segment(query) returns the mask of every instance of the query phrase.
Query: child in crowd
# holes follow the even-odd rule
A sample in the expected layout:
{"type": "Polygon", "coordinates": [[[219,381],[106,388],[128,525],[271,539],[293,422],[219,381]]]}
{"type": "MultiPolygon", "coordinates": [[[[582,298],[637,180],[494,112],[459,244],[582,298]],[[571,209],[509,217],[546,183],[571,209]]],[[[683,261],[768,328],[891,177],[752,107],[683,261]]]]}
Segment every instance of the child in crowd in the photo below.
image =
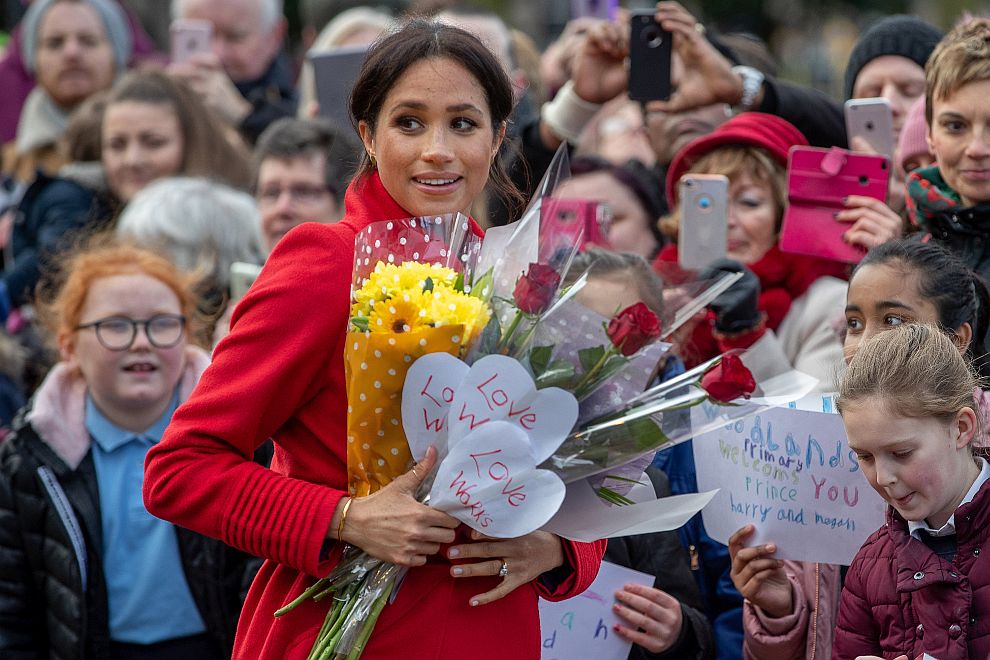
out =
{"type": "Polygon", "coordinates": [[[950,337],[931,325],[909,324],[863,343],[841,380],[838,402],[850,444],[870,485],[889,503],[885,524],[869,537],[850,565],[841,599],[832,657],[838,659],[872,656],[915,658],[925,653],[941,660],[987,657],[990,652],[990,574],[981,555],[990,545],[990,464],[974,455],[972,443],[980,424],[973,393],[979,379],[950,337]]]}
{"type": "Polygon", "coordinates": [[[188,397],[209,361],[208,354],[188,341],[195,324],[194,284],[163,257],[141,248],[107,243],[81,251],[67,260],[64,283],[44,313],[57,340],[62,359],[50,372],[27,407],[22,410],[0,452],[0,657],[205,659],[229,657],[240,601],[245,557],[219,543],[151,516],[144,508],[141,489],[145,452],[160,439],[176,407],[188,397]]]}
{"type": "MultiPolygon", "coordinates": [[[[987,352],[983,341],[990,323],[990,296],[983,281],[940,245],[906,240],[891,241],[871,250],[853,272],[849,285],[845,312],[847,328],[843,347],[846,363],[853,359],[861,345],[883,332],[912,322],[941,327],[969,361],[982,359],[987,352]]],[[[829,658],[840,591],[839,566],[774,560],[774,544],[743,547],[755,529],[749,524],[735,533],[730,541],[733,583],[747,599],[744,608],[744,654],[748,658],[800,659],[829,658]]],[[[990,408],[980,388],[973,391],[982,418],[990,408]]],[[[985,432],[990,426],[982,424],[977,436],[976,445],[989,445],[985,432]]]]}

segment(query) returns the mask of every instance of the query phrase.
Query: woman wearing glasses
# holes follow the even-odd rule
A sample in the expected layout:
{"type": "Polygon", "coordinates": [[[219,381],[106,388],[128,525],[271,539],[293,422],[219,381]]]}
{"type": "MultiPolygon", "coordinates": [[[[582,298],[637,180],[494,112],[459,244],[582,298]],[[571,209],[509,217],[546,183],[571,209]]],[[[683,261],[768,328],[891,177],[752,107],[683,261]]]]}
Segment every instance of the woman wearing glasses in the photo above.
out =
{"type": "Polygon", "coordinates": [[[170,262],[152,252],[129,246],[106,244],[77,253],[67,261],[63,285],[45,312],[62,356],[27,407],[17,417],[11,435],[0,448],[0,657],[213,659],[229,656],[238,610],[243,558],[219,543],[152,517],[143,507],[141,491],[144,458],[149,447],[158,442],[176,407],[189,395],[208,362],[208,354],[188,342],[194,319],[195,299],[191,283],[170,262]]]}

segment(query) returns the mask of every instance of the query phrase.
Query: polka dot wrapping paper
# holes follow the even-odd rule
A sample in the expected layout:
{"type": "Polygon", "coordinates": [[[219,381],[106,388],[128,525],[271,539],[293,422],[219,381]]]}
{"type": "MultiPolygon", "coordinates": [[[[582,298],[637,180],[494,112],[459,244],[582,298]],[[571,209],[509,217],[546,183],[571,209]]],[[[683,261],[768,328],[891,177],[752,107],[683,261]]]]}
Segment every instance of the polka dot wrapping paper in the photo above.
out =
{"type": "Polygon", "coordinates": [[[487,303],[468,295],[482,240],[473,233],[466,215],[450,215],[385,221],[371,224],[356,237],[352,292],[351,328],[345,350],[345,373],[348,397],[347,447],[350,494],[362,497],[378,490],[413,466],[401,419],[402,391],[409,366],[424,354],[442,351],[460,358],[491,315],[487,303]]]}

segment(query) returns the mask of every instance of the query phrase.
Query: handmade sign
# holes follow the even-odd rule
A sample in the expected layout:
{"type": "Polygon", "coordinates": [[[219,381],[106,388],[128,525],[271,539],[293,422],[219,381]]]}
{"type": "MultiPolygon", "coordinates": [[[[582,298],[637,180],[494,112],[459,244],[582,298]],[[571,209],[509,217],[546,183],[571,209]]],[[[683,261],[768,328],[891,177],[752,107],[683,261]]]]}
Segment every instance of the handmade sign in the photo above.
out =
{"type": "MultiPolygon", "coordinates": [[[[699,490],[720,487],[720,491],[702,513],[708,535],[726,544],[730,536],[747,523],[753,523],[757,530],[748,544],[753,545],[773,541],[777,546],[776,558],[847,565],[870,534],[883,524],[885,504],[864,478],[855,455],[848,447],[841,417],[836,414],[775,407],[696,437],[693,446],[699,490]]],[[[692,409],[692,422],[700,426],[713,412],[704,405],[692,409]]]]}
{"type": "Polygon", "coordinates": [[[566,488],[558,476],[547,470],[537,470],[527,435],[509,422],[491,422],[473,431],[450,449],[439,470],[430,493],[430,506],[448,513],[473,529],[495,538],[515,538],[540,528],[560,507],[566,488]]]}
{"type": "Polygon", "coordinates": [[[579,595],[564,601],[550,602],[541,599],[539,603],[541,636],[541,660],[626,660],[632,644],[619,637],[612,627],[621,622],[611,607],[616,602],[614,594],[627,583],[636,583],[652,587],[655,578],[644,573],[603,561],[597,577],[588,589],[579,595]]]}
{"type": "Polygon", "coordinates": [[[537,389],[531,377],[516,360],[500,355],[488,355],[469,367],[453,356],[439,353],[422,356],[409,368],[403,389],[402,410],[403,425],[413,458],[420,460],[430,445],[437,447],[441,460],[430,493],[430,505],[449,514],[490,537],[513,538],[538,529],[552,517],[565,497],[566,487],[555,473],[535,467],[549,457],[565,439],[577,419],[577,403],[572,394],[558,388],[537,389]]]}

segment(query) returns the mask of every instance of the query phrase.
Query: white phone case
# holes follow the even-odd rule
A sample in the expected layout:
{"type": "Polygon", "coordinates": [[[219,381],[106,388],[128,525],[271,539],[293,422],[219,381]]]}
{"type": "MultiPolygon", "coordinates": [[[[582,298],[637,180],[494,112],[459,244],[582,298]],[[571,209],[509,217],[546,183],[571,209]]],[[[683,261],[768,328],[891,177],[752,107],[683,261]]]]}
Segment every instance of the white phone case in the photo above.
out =
{"type": "Polygon", "coordinates": [[[682,177],[679,184],[680,194],[681,223],[678,232],[678,258],[681,267],[688,270],[700,270],[715,260],[726,256],[727,248],[728,214],[728,178],[722,175],[688,174],[682,177]]]}
{"type": "Polygon", "coordinates": [[[212,24],[207,21],[187,19],[178,19],[170,25],[171,47],[171,60],[175,63],[182,63],[187,61],[194,55],[211,52],[212,24]]]}
{"type": "Polygon", "coordinates": [[[847,134],[850,145],[853,137],[860,137],[866,140],[877,153],[886,157],[892,161],[896,145],[896,141],[890,104],[884,97],[876,98],[852,99],[845,102],[845,115],[847,134]]]}

